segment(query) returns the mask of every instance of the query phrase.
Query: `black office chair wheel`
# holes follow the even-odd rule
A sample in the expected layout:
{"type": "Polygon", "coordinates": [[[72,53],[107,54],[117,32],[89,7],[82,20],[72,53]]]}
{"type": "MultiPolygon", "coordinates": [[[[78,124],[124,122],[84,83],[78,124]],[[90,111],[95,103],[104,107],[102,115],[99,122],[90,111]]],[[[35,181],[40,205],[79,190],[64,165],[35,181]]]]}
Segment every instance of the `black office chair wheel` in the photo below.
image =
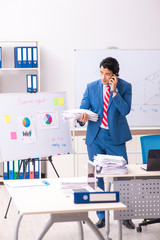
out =
{"type": "Polygon", "coordinates": [[[142,232],[142,228],[143,227],[139,226],[136,228],[137,232],[142,232]]]}
{"type": "Polygon", "coordinates": [[[147,219],[145,219],[141,222],[144,223],[148,222],[147,221],[147,219]]]}

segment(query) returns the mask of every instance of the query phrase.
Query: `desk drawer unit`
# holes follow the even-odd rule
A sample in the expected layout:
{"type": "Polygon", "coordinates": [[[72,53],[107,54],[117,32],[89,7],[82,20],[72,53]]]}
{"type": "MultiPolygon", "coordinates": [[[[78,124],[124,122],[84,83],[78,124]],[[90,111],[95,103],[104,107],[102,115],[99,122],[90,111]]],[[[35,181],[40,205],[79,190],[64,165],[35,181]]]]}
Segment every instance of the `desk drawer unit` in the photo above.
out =
{"type": "Polygon", "coordinates": [[[146,179],[144,180],[138,179],[134,180],[121,180],[115,181],[113,182],[114,186],[114,191],[119,191],[120,193],[120,201],[126,205],[127,206],[127,210],[115,211],[114,214],[114,219],[142,219],[156,218],[160,218],[160,179],[146,179]]]}

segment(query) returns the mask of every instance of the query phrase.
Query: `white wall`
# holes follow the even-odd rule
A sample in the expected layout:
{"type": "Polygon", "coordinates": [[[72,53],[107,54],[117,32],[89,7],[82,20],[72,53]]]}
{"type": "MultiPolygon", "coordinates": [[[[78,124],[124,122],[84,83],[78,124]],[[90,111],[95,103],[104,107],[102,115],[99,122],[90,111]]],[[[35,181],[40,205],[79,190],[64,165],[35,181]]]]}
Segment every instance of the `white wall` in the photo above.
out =
{"type": "Polygon", "coordinates": [[[66,91],[68,95],[68,108],[74,107],[74,89],[75,85],[74,72],[74,49],[104,49],[111,46],[115,46],[121,49],[160,49],[160,30],[159,26],[160,18],[160,0],[45,0],[0,0],[1,11],[0,18],[0,40],[39,40],[41,49],[41,91],[66,91]]]}
{"type": "MultiPolygon", "coordinates": [[[[0,40],[39,40],[41,49],[41,91],[66,91],[68,96],[68,107],[73,109],[75,96],[74,61],[74,49],[104,49],[111,46],[115,46],[121,49],[160,49],[160,30],[159,26],[160,20],[160,0],[44,0],[0,0],[0,40]]],[[[73,163],[68,165],[72,167],[73,163]]]]}

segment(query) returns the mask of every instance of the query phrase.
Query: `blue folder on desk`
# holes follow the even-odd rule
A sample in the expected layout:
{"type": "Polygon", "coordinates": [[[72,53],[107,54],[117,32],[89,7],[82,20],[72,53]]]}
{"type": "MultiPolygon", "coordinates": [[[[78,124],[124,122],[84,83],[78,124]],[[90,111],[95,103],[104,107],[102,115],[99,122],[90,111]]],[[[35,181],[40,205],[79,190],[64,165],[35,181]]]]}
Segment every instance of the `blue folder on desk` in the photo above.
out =
{"type": "Polygon", "coordinates": [[[15,68],[22,68],[22,47],[15,47],[14,50],[14,56],[15,64],[15,68]]]}
{"type": "Polygon", "coordinates": [[[100,203],[119,202],[119,192],[107,192],[103,191],[105,192],[74,192],[74,203],[100,203]]]}

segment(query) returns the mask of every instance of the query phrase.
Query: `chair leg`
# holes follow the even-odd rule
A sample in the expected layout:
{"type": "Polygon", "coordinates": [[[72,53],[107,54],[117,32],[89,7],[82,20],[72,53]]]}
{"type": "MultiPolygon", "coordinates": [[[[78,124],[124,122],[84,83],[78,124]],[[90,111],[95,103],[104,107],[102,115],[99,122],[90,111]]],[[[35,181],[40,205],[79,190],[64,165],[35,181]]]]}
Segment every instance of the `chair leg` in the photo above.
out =
{"type": "Polygon", "coordinates": [[[156,219],[152,219],[152,220],[143,219],[145,220],[141,223],[139,223],[137,229],[136,227],[137,232],[142,232],[142,226],[145,226],[156,223],[160,223],[160,218],[156,219]]]}

